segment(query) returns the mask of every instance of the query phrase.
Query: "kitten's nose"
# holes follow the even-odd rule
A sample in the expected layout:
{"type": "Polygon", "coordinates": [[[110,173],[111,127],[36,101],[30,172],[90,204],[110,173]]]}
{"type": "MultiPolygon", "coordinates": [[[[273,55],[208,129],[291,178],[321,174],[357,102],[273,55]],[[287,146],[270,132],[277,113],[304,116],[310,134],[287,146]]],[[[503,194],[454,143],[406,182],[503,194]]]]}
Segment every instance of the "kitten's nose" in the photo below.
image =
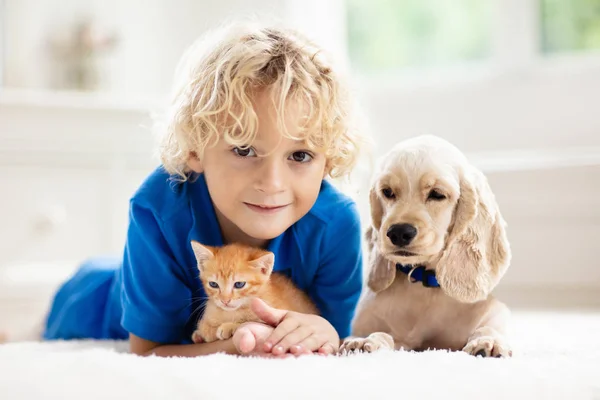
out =
{"type": "Polygon", "coordinates": [[[229,300],[221,300],[223,304],[228,305],[230,303],[231,299],[227,299],[229,300]]]}

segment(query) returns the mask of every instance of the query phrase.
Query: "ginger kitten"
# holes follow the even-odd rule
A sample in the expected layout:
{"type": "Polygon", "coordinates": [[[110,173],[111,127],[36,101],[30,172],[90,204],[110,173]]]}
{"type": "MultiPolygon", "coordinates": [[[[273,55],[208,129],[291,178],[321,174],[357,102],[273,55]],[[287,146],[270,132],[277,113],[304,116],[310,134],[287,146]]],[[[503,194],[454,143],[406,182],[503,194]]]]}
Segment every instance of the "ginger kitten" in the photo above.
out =
{"type": "Polygon", "coordinates": [[[253,321],[262,322],[250,309],[251,298],[258,297],[273,307],[308,314],[318,314],[318,310],[306,294],[295,286],[287,277],[276,273],[272,274],[274,263],[274,253],[265,250],[238,244],[231,244],[219,248],[206,246],[192,240],[191,245],[198,263],[201,280],[208,298],[204,313],[191,339],[196,343],[230,339],[241,323],[253,321]]]}

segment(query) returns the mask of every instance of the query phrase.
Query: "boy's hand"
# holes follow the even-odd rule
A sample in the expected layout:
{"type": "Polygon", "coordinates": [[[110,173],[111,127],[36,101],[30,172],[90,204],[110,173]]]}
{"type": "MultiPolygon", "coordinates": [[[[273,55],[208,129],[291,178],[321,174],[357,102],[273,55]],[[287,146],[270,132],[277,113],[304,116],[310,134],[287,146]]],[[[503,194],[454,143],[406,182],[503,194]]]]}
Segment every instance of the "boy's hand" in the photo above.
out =
{"type": "Polygon", "coordinates": [[[260,299],[253,299],[251,307],[258,317],[275,328],[265,340],[263,345],[264,351],[270,352],[274,355],[282,355],[289,352],[295,355],[318,353],[327,355],[336,353],[339,346],[339,337],[336,331],[328,321],[318,315],[306,314],[272,308],[260,299]]]}
{"type": "Polygon", "coordinates": [[[266,338],[269,337],[274,330],[271,326],[255,322],[248,322],[239,326],[231,339],[238,352],[240,355],[266,357],[275,357],[275,355],[269,352],[264,350],[264,343],[266,338]]]}

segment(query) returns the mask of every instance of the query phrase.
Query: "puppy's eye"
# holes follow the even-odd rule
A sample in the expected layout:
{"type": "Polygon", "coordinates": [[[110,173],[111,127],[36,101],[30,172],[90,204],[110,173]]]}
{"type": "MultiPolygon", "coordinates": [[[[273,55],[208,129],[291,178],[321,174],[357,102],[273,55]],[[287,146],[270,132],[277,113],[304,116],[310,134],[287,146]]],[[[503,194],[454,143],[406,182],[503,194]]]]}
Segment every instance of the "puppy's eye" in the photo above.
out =
{"type": "Polygon", "coordinates": [[[433,190],[429,193],[428,198],[428,200],[440,201],[446,199],[446,196],[438,191],[437,190],[433,190]]]}
{"type": "Polygon", "coordinates": [[[382,188],[382,193],[385,198],[390,199],[394,199],[395,197],[395,195],[391,188],[385,188],[383,190],[382,188]]]}

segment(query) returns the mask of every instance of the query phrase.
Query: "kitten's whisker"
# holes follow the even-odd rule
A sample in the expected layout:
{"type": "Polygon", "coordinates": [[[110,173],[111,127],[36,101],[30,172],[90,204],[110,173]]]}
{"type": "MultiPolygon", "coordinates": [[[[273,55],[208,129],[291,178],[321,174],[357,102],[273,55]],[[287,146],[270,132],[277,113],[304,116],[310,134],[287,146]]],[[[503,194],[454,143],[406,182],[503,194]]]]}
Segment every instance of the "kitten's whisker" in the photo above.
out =
{"type": "Polygon", "coordinates": [[[202,302],[198,304],[197,302],[194,302],[190,304],[193,307],[201,307],[205,306],[205,302],[202,302]]]}
{"type": "Polygon", "coordinates": [[[206,299],[198,299],[195,301],[199,301],[204,300],[204,302],[202,303],[191,312],[190,315],[186,321],[186,324],[190,321],[192,317],[194,317],[196,313],[201,314],[204,310],[206,307],[208,298],[204,298],[206,299]]]}
{"type": "Polygon", "coordinates": [[[199,301],[205,301],[209,299],[208,297],[199,297],[197,298],[192,298],[191,300],[191,304],[192,304],[199,301]]]}
{"type": "Polygon", "coordinates": [[[193,304],[198,301],[205,301],[209,299],[209,297],[205,295],[203,296],[194,296],[190,298],[191,304],[193,304]]]}
{"type": "MultiPolygon", "coordinates": [[[[206,297],[199,297],[197,298],[192,298],[190,303],[189,305],[193,306],[194,304],[198,302],[202,302],[202,304],[200,304],[200,307],[205,306],[207,301],[210,298],[206,297]]],[[[180,311],[181,311],[188,307],[188,305],[187,305],[177,310],[180,311]]]]}

